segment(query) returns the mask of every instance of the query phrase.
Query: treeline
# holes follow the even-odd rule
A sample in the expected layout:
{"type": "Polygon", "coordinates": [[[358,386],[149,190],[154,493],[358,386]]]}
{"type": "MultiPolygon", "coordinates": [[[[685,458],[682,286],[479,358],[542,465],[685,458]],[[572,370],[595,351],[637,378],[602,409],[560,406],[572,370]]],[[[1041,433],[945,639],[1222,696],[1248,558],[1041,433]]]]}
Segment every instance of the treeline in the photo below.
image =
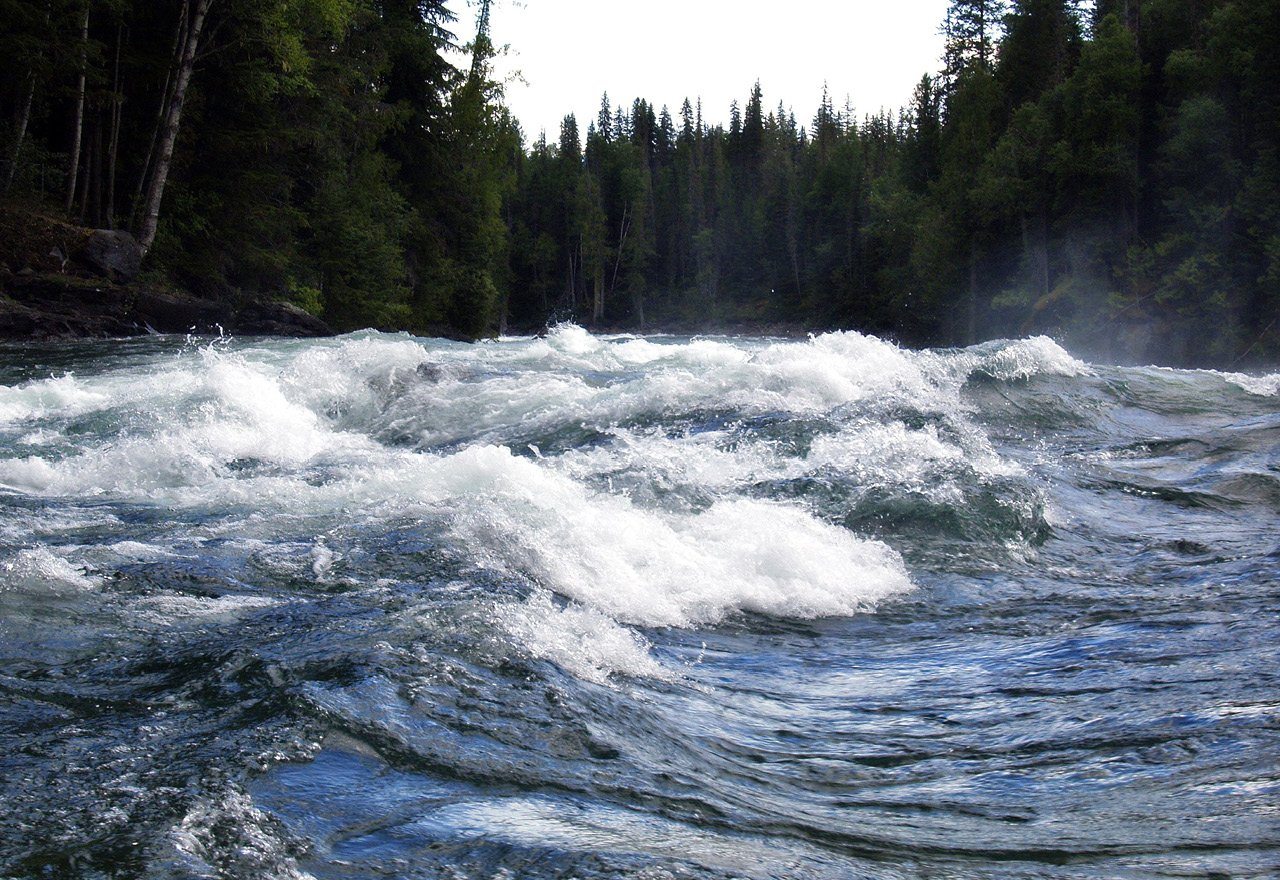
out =
{"type": "Polygon", "coordinates": [[[1071,0],[953,0],[946,16],[944,69],[922,78],[906,108],[866,116],[824,94],[811,120],[768,103],[759,84],[723,121],[707,119],[696,101],[661,110],[643,99],[618,107],[606,99],[585,130],[569,115],[557,136],[526,146],[492,79],[487,2],[481,2],[475,37],[461,47],[444,0],[0,0],[0,108],[4,194],[90,225],[129,228],[149,250],[148,269],[212,298],[262,292],[292,299],[342,329],[370,326],[473,336],[568,318],[599,327],[643,329],[775,324],[857,327],[916,343],[961,343],[987,336],[1056,331],[1090,354],[1223,363],[1280,356],[1280,0],[1100,0],[1086,8],[1071,0]]]}
{"type": "Polygon", "coordinates": [[[489,71],[488,3],[482,3],[476,38],[460,46],[444,0],[0,0],[1,185],[7,201],[61,214],[89,226],[130,229],[147,250],[148,271],[210,298],[227,298],[246,292],[291,299],[343,329],[368,326],[479,335],[497,322],[507,259],[502,200],[510,190],[511,154],[519,151],[519,132],[501,109],[489,71]]]}
{"type": "Polygon", "coordinates": [[[787,322],[864,328],[921,343],[958,343],[994,335],[1058,332],[1093,354],[1204,362],[1280,355],[1280,2],[1102,0],[1086,11],[1065,0],[954,0],[946,16],[944,71],[921,79],[908,108],[861,117],[824,95],[815,118],[801,126],[786,107],[769,108],[758,84],[725,125],[707,123],[699,106],[685,102],[675,115],[639,99],[624,109],[605,101],[582,138],[577,119],[567,116],[555,142],[539,139],[521,164],[510,209],[512,272],[510,315],[520,325],[534,325],[550,314],[624,327],[787,322]]]}

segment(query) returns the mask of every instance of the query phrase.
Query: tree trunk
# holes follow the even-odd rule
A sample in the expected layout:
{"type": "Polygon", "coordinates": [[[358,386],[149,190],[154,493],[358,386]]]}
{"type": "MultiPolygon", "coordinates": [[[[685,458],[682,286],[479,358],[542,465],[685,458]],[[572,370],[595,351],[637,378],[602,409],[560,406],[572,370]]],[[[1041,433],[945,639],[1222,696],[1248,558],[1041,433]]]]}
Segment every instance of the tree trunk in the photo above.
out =
{"type": "Polygon", "coordinates": [[[98,229],[104,226],[103,215],[103,114],[100,104],[96,110],[93,131],[92,146],[89,152],[90,162],[86,172],[88,176],[86,183],[88,194],[89,211],[87,215],[91,218],[91,225],[98,229]]]}
{"type": "MultiPolygon", "coordinates": [[[[616,290],[617,279],[624,248],[630,227],[629,206],[624,205],[623,214],[621,220],[619,241],[609,291],[611,297],[616,290]]],[[[593,316],[593,321],[600,321],[603,316],[603,297],[597,297],[597,305],[596,312],[593,316]]]]}
{"type": "Polygon", "coordinates": [[[122,114],[122,100],[120,76],[120,60],[123,25],[118,25],[111,101],[110,132],[108,141],[107,170],[107,185],[105,203],[105,214],[106,228],[115,229],[115,212],[116,196],[115,191],[119,138],[122,114]]]}
{"type": "Polygon", "coordinates": [[[1047,297],[1051,289],[1048,233],[1046,212],[1042,207],[1038,215],[1038,245],[1039,279],[1042,297],[1047,297]]]}
{"type": "Polygon", "coordinates": [[[15,179],[19,159],[30,117],[33,101],[36,82],[35,72],[31,71],[28,75],[28,87],[13,146],[10,152],[6,181],[3,192],[7,195],[15,179]]]}
{"type": "Polygon", "coordinates": [[[967,307],[967,344],[972,345],[976,343],[977,304],[977,245],[975,240],[970,242],[969,264],[968,300],[967,307]]]}
{"type": "Polygon", "coordinates": [[[604,269],[603,260],[599,260],[596,265],[594,277],[593,321],[598,321],[603,317],[604,309],[604,269]]]}
{"type": "Polygon", "coordinates": [[[171,99],[173,78],[181,56],[181,49],[186,35],[189,22],[189,0],[183,0],[176,27],[171,54],[171,62],[166,72],[155,120],[132,200],[128,225],[131,229],[138,226],[138,215],[143,206],[143,196],[152,171],[155,151],[171,99]]]}
{"type": "MultiPolygon", "coordinates": [[[[576,307],[577,279],[576,274],[576,263],[581,250],[581,245],[579,240],[578,248],[569,251],[567,267],[565,292],[571,309],[576,307]]],[[[542,310],[545,316],[550,310],[544,294],[542,310]]]]}
{"type": "Polygon", "coordinates": [[[143,216],[138,238],[145,255],[154,242],[158,226],[160,208],[173,156],[174,148],[180,125],[183,106],[199,46],[200,35],[212,0],[197,0],[192,20],[183,43],[178,70],[158,141],[159,153],[148,185],[143,216]]]}
{"type": "Polygon", "coordinates": [[[76,104],[65,204],[65,213],[69,215],[72,210],[77,189],[86,92],[87,49],[90,6],[89,0],[85,0],[83,15],[81,21],[81,42],[76,104]]]}

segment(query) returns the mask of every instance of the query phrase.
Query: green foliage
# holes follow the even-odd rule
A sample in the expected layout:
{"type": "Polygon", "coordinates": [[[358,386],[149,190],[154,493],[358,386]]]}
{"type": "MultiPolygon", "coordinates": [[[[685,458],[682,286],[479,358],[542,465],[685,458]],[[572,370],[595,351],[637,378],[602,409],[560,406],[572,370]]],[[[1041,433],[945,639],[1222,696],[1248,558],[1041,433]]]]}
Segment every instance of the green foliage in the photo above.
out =
{"type": "MultiPolygon", "coordinates": [[[[370,326],[475,337],[566,318],[615,328],[762,320],[859,327],[919,343],[965,343],[981,336],[1057,332],[1094,351],[1137,358],[1231,362],[1280,356],[1280,4],[1224,0],[1099,0],[1087,22],[1076,0],[951,0],[945,20],[943,70],[922,78],[903,111],[861,117],[825,92],[805,127],[785,105],[770,110],[759,82],[715,125],[688,99],[674,113],[640,98],[617,105],[606,96],[584,133],[570,115],[555,138],[526,146],[493,78],[488,1],[478,2],[475,38],[460,48],[446,0],[215,0],[190,88],[148,270],[215,298],[271,294],[296,302],[341,329],[370,326]],[[1150,339],[1151,348],[1108,348],[1110,340],[1150,339]]],[[[184,3],[91,0],[89,39],[81,38],[82,0],[0,0],[0,161],[13,198],[62,204],[79,73],[86,76],[84,152],[73,217],[97,226],[137,219],[139,185],[155,167],[154,146],[184,3]]]]}

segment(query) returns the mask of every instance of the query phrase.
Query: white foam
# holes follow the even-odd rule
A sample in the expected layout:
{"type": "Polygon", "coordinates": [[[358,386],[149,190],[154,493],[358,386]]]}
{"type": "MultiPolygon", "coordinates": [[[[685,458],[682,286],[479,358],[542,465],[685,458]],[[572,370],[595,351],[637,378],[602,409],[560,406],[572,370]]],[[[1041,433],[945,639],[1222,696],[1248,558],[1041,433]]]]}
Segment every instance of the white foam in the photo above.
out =
{"type": "Polygon", "coordinates": [[[962,380],[975,373],[981,373],[1002,381],[1024,380],[1040,375],[1051,375],[1069,377],[1092,375],[1092,370],[1087,364],[1075,358],[1055,341],[1044,335],[1018,340],[999,340],[979,344],[960,351],[942,355],[924,351],[917,356],[924,363],[929,363],[957,373],[962,380]]]}
{"type": "Polygon", "coordinates": [[[19,444],[29,446],[50,446],[65,440],[65,436],[59,432],[45,429],[38,429],[21,436],[18,441],[19,444]]]}
{"type": "Polygon", "coordinates": [[[562,323],[552,328],[547,335],[547,344],[558,351],[573,355],[582,355],[591,354],[599,351],[603,343],[597,338],[581,327],[570,323],[562,323]]]}
{"type": "Polygon", "coordinates": [[[383,395],[400,383],[416,381],[416,370],[431,359],[429,353],[422,344],[406,338],[376,334],[359,334],[324,345],[307,348],[285,365],[278,376],[282,394],[318,414],[325,413],[340,417],[344,424],[366,424],[381,407],[383,395]]]}
{"type": "Polygon", "coordinates": [[[169,550],[158,545],[129,540],[109,545],[106,549],[119,559],[129,561],[150,562],[173,557],[175,555],[169,550]]]}
{"type": "Polygon", "coordinates": [[[1250,394],[1262,397],[1280,396],[1280,373],[1253,375],[1237,372],[1226,372],[1208,369],[1184,369],[1155,365],[1149,365],[1143,369],[1163,374],[1162,376],[1191,387],[1195,385],[1194,378],[1207,376],[1214,377],[1250,394]]]}
{"type": "Polygon", "coordinates": [[[972,473],[981,478],[1020,476],[1025,472],[1015,463],[1001,458],[984,435],[961,422],[956,424],[957,435],[945,439],[933,424],[917,429],[895,422],[859,422],[816,437],[803,457],[781,448],[777,441],[742,439],[729,430],[673,435],[658,429],[642,431],[611,428],[612,443],[572,450],[550,461],[550,466],[578,480],[641,476],[644,483],[658,491],[682,490],[722,494],[741,490],[761,482],[833,475],[862,486],[900,487],[946,495],[957,478],[972,473]]]}
{"type": "Polygon", "coordinates": [[[1251,394],[1271,397],[1280,396],[1280,373],[1276,373],[1259,376],[1254,376],[1241,373],[1226,373],[1220,374],[1224,379],[1251,394]]]}
{"type": "Polygon", "coordinates": [[[9,591],[32,594],[48,593],[55,594],[65,594],[95,590],[101,583],[101,579],[91,575],[83,568],[75,565],[43,546],[25,549],[0,562],[0,592],[9,591]]]}
{"type": "Polygon", "coordinates": [[[880,542],[860,540],[847,531],[822,522],[796,507],[753,500],[725,500],[698,514],[672,514],[638,509],[626,498],[594,493],[572,480],[549,471],[500,447],[470,449],[451,457],[444,479],[461,504],[453,527],[467,544],[485,548],[489,565],[521,572],[563,595],[625,622],[651,626],[687,626],[715,623],[737,610],[803,618],[851,614],[868,610],[879,601],[911,588],[899,556],[880,542]]]}
{"type": "Polygon", "coordinates": [[[311,552],[311,567],[312,573],[317,580],[323,582],[328,580],[336,557],[333,551],[325,545],[324,541],[317,541],[311,552]]]}
{"type": "MultiPolygon", "coordinates": [[[[920,405],[939,398],[937,383],[922,369],[917,357],[881,340],[853,332],[825,334],[805,342],[735,344],[714,340],[694,340],[686,343],[632,339],[606,342],[588,335],[581,328],[561,326],[544,339],[502,347],[481,347],[478,353],[451,351],[435,353],[442,363],[471,366],[453,371],[438,383],[416,385],[388,409],[383,426],[394,433],[418,436],[427,447],[468,439],[481,442],[501,442],[513,430],[526,432],[577,424],[603,428],[633,418],[651,415],[729,409],[746,414],[785,413],[817,415],[868,399],[896,400],[920,405]],[[477,362],[490,368],[480,375],[473,372],[477,362]]],[[[937,405],[949,405],[956,395],[949,389],[937,405]]]]}
{"type": "Polygon", "coordinates": [[[549,461],[551,467],[578,480],[630,472],[642,473],[646,481],[659,490],[688,487],[719,493],[729,492],[758,481],[790,478],[803,475],[807,470],[803,461],[782,454],[772,441],[740,441],[729,431],[711,431],[674,435],[660,429],[638,430],[611,428],[606,433],[612,438],[610,443],[571,450],[549,461]]]}
{"type": "Polygon", "coordinates": [[[581,679],[607,685],[611,675],[618,674],[669,680],[676,676],[650,655],[648,641],[634,630],[621,626],[611,618],[595,609],[576,605],[556,608],[547,593],[540,591],[523,603],[499,606],[495,614],[497,623],[534,654],[552,661],[581,679]]]}
{"type": "MultiPolygon", "coordinates": [[[[733,497],[745,483],[836,469],[869,477],[895,473],[923,482],[963,460],[972,445],[899,425],[853,425],[814,442],[806,460],[767,441],[728,441],[731,431],[667,436],[661,431],[609,427],[634,416],[726,408],[736,412],[820,415],[870,399],[955,409],[957,398],[916,355],[857,332],[828,334],[801,342],[687,341],[594,337],[570,325],[541,338],[482,346],[427,345],[404,337],[364,334],[301,346],[187,351],[153,374],[138,370],[43,387],[42,394],[62,394],[41,413],[65,416],[89,407],[121,409],[125,431],[85,442],[62,459],[52,455],[0,460],[0,486],[62,498],[100,497],[200,511],[249,505],[264,531],[289,517],[333,516],[379,523],[418,515],[446,524],[456,545],[478,565],[519,576],[569,601],[561,606],[539,597],[506,610],[499,622],[537,653],[586,678],[602,680],[612,674],[667,675],[633,627],[705,626],[742,612],[805,618],[861,613],[912,587],[900,556],[881,542],[862,540],[796,506],[733,497]],[[491,441],[507,432],[571,426],[577,422],[613,432],[614,444],[533,461],[491,441]],[[648,481],[694,486],[702,493],[694,509],[659,508],[588,484],[618,468],[632,468],[648,481]],[[457,438],[473,445],[448,455],[383,446],[375,436],[417,434],[429,445],[457,438]]],[[[239,598],[211,600],[174,596],[139,607],[162,618],[233,615],[258,606],[239,598]]],[[[332,575],[334,552],[321,542],[288,547],[289,565],[322,581],[332,575]]],[[[117,558],[158,559],[151,547],[120,543],[117,558]]],[[[87,574],[50,555],[68,583],[95,584],[87,574]]]]}
{"type": "Polygon", "coordinates": [[[177,360],[157,362],[86,377],[71,374],[23,383],[16,386],[0,386],[0,425],[50,419],[70,419],[111,410],[156,411],[171,411],[197,391],[202,383],[209,360],[220,356],[212,348],[187,353],[177,360]]]}
{"type": "Polygon", "coordinates": [[[287,397],[279,383],[259,367],[240,360],[210,356],[201,382],[193,391],[198,404],[156,411],[148,427],[161,429],[154,433],[130,434],[57,462],[34,456],[0,461],[0,486],[53,495],[112,495],[136,499],[160,499],[168,496],[166,489],[209,486],[230,477],[239,462],[257,462],[297,469],[320,457],[375,448],[374,442],[362,435],[332,430],[315,412],[287,397]]]}
{"type": "Polygon", "coordinates": [[[61,415],[83,413],[105,405],[109,400],[108,395],[87,387],[72,374],[27,382],[14,386],[0,386],[0,423],[14,423],[42,417],[54,413],[61,415]]]}
{"type": "Polygon", "coordinates": [[[854,479],[863,485],[928,487],[948,480],[963,471],[972,471],[986,477],[1021,475],[1023,471],[1017,464],[1001,458],[984,435],[962,423],[958,425],[960,432],[956,437],[944,439],[933,424],[917,430],[899,422],[857,424],[814,439],[807,460],[811,473],[829,468],[854,479]]]}
{"type": "Polygon", "coordinates": [[[249,612],[279,605],[279,600],[263,596],[229,595],[218,597],[205,597],[166,593],[143,598],[133,605],[132,614],[139,619],[155,624],[167,624],[186,619],[196,619],[206,622],[215,620],[228,621],[235,619],[249,612]]]}
{"type": "Polygon", "coordinates": [[[314,880],[313,876],[299,868],[297,862],[273,828],[275,824],[269,815],[256,806],[248,795],[238,790],[230,790],[217,799],[197,800],[178,824],[170,830],[170,840],[178,860],[174,873],[205,877],[234,875],[259,877],[265,880],[314,880]],[[235,837],[227,839],[229,829],[235,837]]]}

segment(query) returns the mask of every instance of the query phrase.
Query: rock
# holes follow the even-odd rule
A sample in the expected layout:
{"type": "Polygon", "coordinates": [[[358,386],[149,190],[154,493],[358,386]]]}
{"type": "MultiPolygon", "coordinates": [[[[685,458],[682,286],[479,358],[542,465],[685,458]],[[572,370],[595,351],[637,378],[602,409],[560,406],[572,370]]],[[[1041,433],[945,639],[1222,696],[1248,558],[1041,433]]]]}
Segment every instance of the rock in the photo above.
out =
{"type": "Polygon", "coordinates": [[[239,335],[272,335],[296,337],[324,337],[336,334],[325,322],[293,304],[283,302],[259,301],[250,303],[242,308],[231,326],[232,332],[239,335]]]}
{"type": "Polygon", "coordinates": [[[8,290],[9,297],[0,298],[0,339],[52,340],[136,335],[143,330],[130,319],[126,298],[122,291],[91,286],[77,279],[51,275],[16,278],[8,290]]]}
{"type": "Polygon", "coordinates": [[[5,278],[0,299],[0,339],[44,340],[135,336],[143,333],[266,335],[301,337],[334,336],[334,332],[322,321],[288,302],[250,301],[238,308],[224,300],[202,299],[180,291],[159,290],[135,283],[122,285],[57,273],[28,272],[5,278]]]}
{"type": "Polygon", "coordinates": [[[133,305],[133,310],[138,320],[158,332],[165,333],[185,333],[216,334],[230,326],[233,319],[233,312],[226,304],[145,289],[137,291],[133,305]]]}
{"type": "Polygon", "coordinates": [[[77,260],[93,271],[111,280],[118,281],[129,281],[135,278],[140,271],[143,255],[142,247],[130,233],[120,230],[95,229],[91,231],[76,255],[77,260]]]}

